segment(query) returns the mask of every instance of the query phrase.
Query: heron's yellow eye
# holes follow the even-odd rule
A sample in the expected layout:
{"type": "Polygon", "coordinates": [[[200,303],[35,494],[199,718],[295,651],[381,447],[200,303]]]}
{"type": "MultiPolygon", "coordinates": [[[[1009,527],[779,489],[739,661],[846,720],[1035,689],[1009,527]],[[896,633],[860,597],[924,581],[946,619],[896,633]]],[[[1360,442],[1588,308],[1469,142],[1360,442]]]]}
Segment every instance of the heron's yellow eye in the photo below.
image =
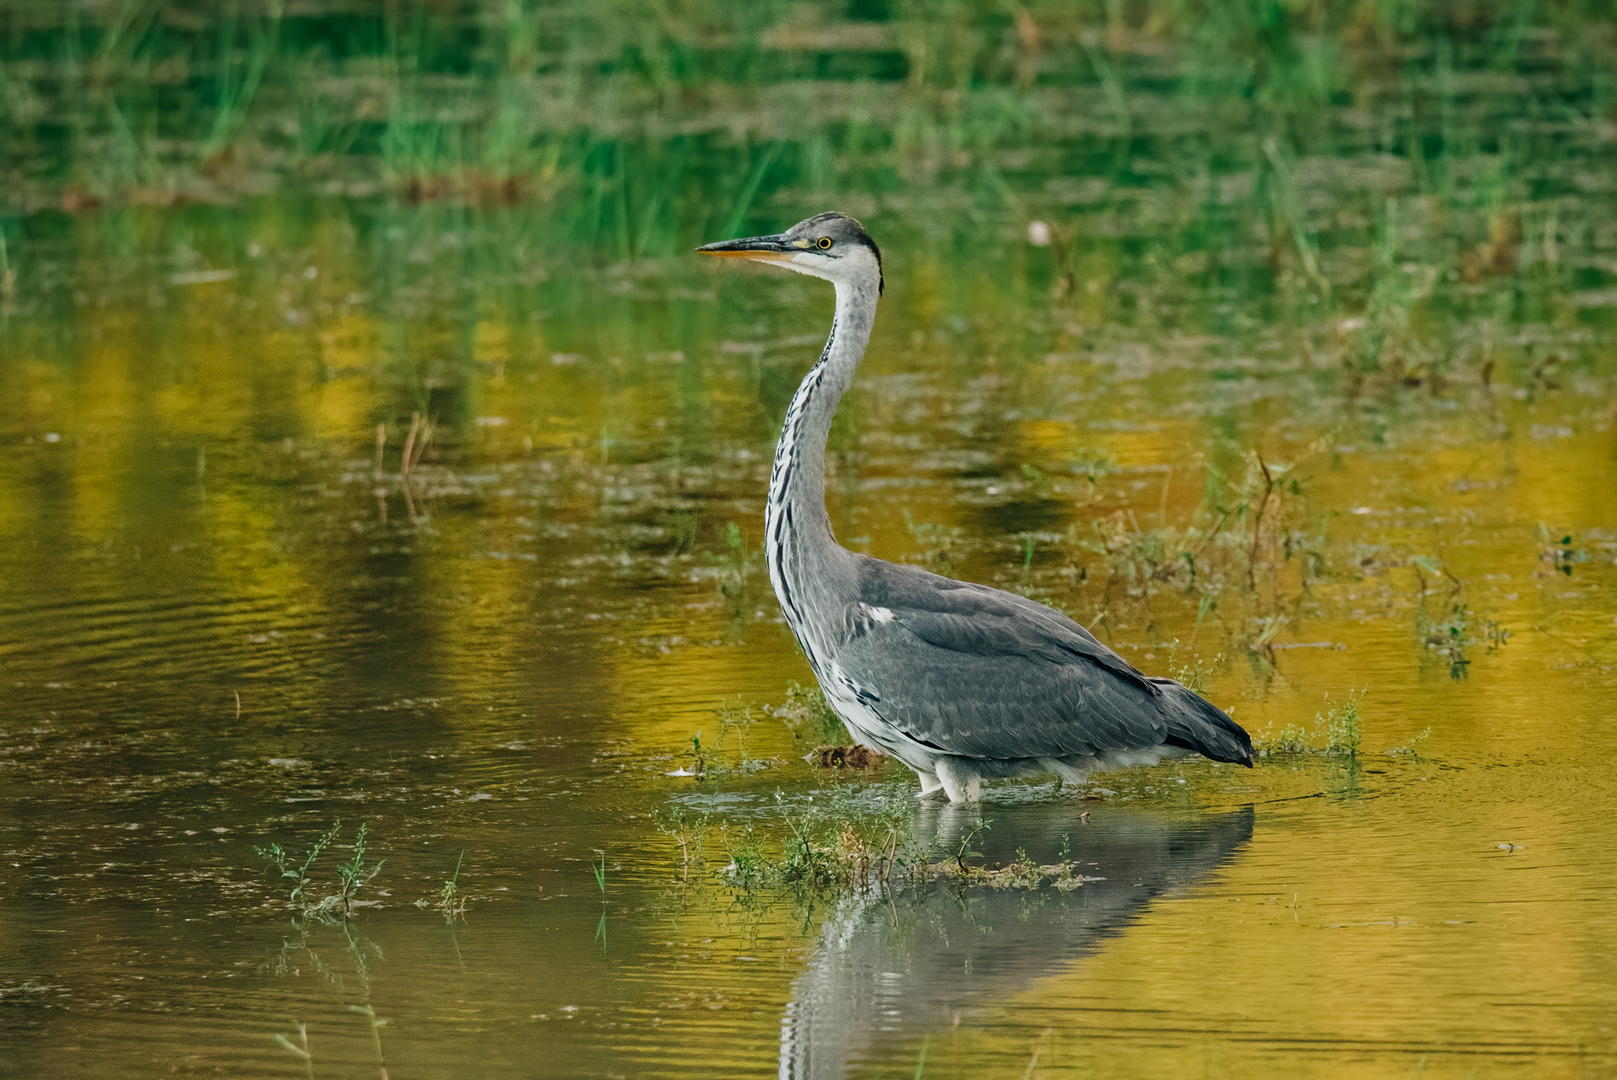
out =
{"type": "Polygon", "coordinates": [[[827,250],[831,248],[832,244],[832,240],[828,237],[820,237],[817,241],[817,246],[822,250],[827,250]]]}

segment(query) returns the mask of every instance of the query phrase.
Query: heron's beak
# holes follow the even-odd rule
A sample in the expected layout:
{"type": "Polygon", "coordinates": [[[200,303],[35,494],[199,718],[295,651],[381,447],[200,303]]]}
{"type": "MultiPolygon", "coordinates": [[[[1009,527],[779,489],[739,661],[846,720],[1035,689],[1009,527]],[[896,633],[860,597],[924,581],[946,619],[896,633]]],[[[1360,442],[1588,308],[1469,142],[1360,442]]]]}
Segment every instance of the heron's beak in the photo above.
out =
{"type": "Polygon", "coordinates": [[[785,233],[711,243],[697,248],[698,252],[714,256],[742,258],[762,261],[790,262],[791,256],[810,247],[810,241],[788,237],[785,233]]]}

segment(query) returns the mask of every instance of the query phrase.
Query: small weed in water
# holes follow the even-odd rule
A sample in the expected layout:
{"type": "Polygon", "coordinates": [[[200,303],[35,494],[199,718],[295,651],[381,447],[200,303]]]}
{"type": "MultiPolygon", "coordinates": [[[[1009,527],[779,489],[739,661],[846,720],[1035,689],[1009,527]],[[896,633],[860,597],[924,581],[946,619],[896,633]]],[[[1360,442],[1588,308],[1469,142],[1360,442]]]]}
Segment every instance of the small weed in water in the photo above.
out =
{"type": "Polygon", "coordinates": [[[1029,889],[1035,888],[1043,882],[1045,875],[1043,868],[1032,859],[1024,848],[1019,847],[1012,862],[995,876],[991,870],[988,884],[995,889],[1010,889],[1014,888],[1029,889]]]}
{"type": "MultiPolygon", "coordinates": [[[[948,884],[959,887],[1034,890],[1047,886],[1064,891],[1079,888],[1089,880],[1077,871],[1068,837],[1057,863],[1041,864],[1020,848],[1009,865],[985,865],[979,845],[992,822],[982,817],[924,840],[917,834],[913,792],[902,779],[874,789],[862,784],[836,783],[795,804],[778,791],[781,831],[776,837],[761,836],[753,823],[718,822],[717,831],[729,859],[717,875],[742,910],[758,911],[770,902],[772,890],[807,905],[854,895],[892,896],[897,890],[948,884]]],[[[686,883],[703,881],[690,872],[699,865],[700,836],[711,828],[706,821],[692,822],[676,813],[658,826],[675,841],[680,876],[686,883]]]]}
{"type": "Polygon", "coordinates": [[[1409,738],[1405,743],[1387,750],[1386,753],[1391,756],[1404,756],[1414,759],[1420,759],[1419,749],[1431,735],[1431,728],[1427,727],[1409,738]]]}
{"type": "Polygon", "coordinates": [[[756,877],[760,884],[780,885],[815,894],[831,894],[865,888],[924,873],[929,859],[914,837],[910,813],[911,795],[906,784],[888,784],[873,801],[860,798],[862,786],[840,784],[811,796],[802,807],[788,810],[784,795],[777,791],[776,800],[784,811],[786,832],[777,857],[761,856],[756,877]]]}
{"type": "Polygon", "coordinates": [[[981,835],[991,829],[991,820],[979,817],[972,826],[960,835],[958,845],[952,857],[962,875],[968,874],[971,868],[965,863],[968,858],[981,857],[982,852],[975,850],[974,845],[981,835]]]}
{"type": "Polygon", "coordinates": [[[683,808],[675,808],[670,814],[654,814],[653,821],[658,830],[672,841],[676,851],[681,881],[688,883],[693,870],[699,870],[705,865],[704,842],[707,831],[707,819],[705,815],[692,820],[683,808]]]}
{"type": "MultiPolygon", "coordinates": [[[[1474,613],[1466,603],[1454,598],[1447,605],[1447,610],[1437,615],[1431,614],[1423,602],[1415,609],[1416,633],[1426,650],[1445,660],[1448,664],[1450,677],[1456,680],[1467,678],[1471,661],[1467,651],[1479,644],[1484,645],[1488,654],[1499,652],[1513,634],[1495,618],[1474,613]]],[[[1418,564],[1426,561],[1418,557],[1411,564],[1418,564]]]]}
{"type": "Polygon", "coordinates": [[[293,882],[288,901],[292,907],[309,907],[304,903],[306,890],[311,883],[310,869],[323,852],[336,839],[342,824],[339,818],[327,832],[317,839],[299,863],[276,842],[264,847],[254,846],[255,853],[263,859],[284,878],[293,882]]]}
{"type": "Polygon", "coordinates": [[[458,878],[464,862],[464,848],[459,856],[452,876],[444,882],[439,894],[437,906],[446,919],[464,915],[467,905],[467,898],[459,891],[458,878]]]}
{"type": "Polygon", "coordinates": [[[750,579],[754,560],[743,531],[735,521],[727,522],[721,534],[726,549],[719,554],[719,589],[724,596],[734,601],[742,597],[750,579]]]}
{"type": "Polygon", "coordinates": [[[751,706],[742,706],[738,700],[737,704],[722,706],[719,711],[720,728],[717,744],[720,771],[744,775],[766,768],[766,763],[748,757],[747,739],[758,719],[751,706]],[[731,732],[735,733],[736,753],[733,765],[725,749],[727,738],[731,732]]]}
{"type": "Polygon", "coordinates": [[[690,777],[699,780],[715,780],[749,775],[769,767],[770,760],[753,758],[749,752],[749,740],[760,719],[772,715],[783,720],[798,738],[811,737],[836,725],[836,734],[842,734],[841,721],[826,707],[818,689],[807,690],[793,683],[787,707],[758,710],[737,700],[718,709],[719,730],[716,738],[710,742],[704,740],[702,731],[693,734],[680,755],[685,759],[680,768],[667,775],[690,777]]]}
{"type": "Polygon", "coordinates": [[[817,745],[836,744],[846,739],[846,730],[842,720],[830,707],[821,688],[816,685],[804,686],[794,681],[788,686],[786,703],[771,710],[775,716],[784,721],[798,739],[817,745]]]}
{"type": "Polygon", "coordinates": [[[1468,646],[1476,643],[1476,639],[1470,636],[1471,615],[1467,603],[1451,603],[1448,613],[1438,618],[1428,615],[1423,607],[1417,611],[1417,625],[1426,647],[1448,661],[1451,679],[1462,679],[1466,676],[1470,662],[1465,651],[1468,646]]]}
{"type": "Polygon", "coordinates": [[[1205,696],[1208,680],[1218,666],[1224,662],[1223,653],[1218,654],[1209,662],[1198,656],[1193,656],[1187,661],[1181,662],[1178,658],[1179,643],[1176,638],[1169,650],[1168,675],[1197,694],[1205,696]]]}
{"type": "Polygon", "coordinates": [[[320,856],[339,836],[341,828],[340,819],[313,844],[300,863],[277,843],[253,849],[282,878],[293,882],[287,904],[304,915],[325,919],[348,916],[357,902],[360,891],[373,880],[383,867],[385,860],[371,863],[366,860],[368,823],[362,823],[356,835],[351,859],[337,866],[338,886],[336,891],[316,899],[311,897],[311,887],[315,883],[310,871],[320,856]]]}
{"type": "Polygon", "coordinates": [[[355,837],[352,857],[347,861],[338,865],[337,870],[340,884],[338,892],[324,898],[309,911],[315,915],[331,914],[345,916],[349,914],[357,902],[360,891],[375,878],[385,863],[385,859],[371,863],[366,860],[366,843],[368,835],[368,823],[362,823],[355,837]]]}
{"type": "Polygon", "coordinates": [[[1541,521],[1536,528],[1538,539],[1542,546],[1540,556],[1541,560],[1549,562],[1555,571],[1570,577],[1574,566],[1587,561],[1589,552],[1576,546],[1573,534],[1551,529],[1541,521]]]}
{"type": "Polygon", "coordinates": [[[1313,752],[1307,729],[1300,725],[1288,724],[1277,734],[1273,733],[1272,726],[1259,734],[1254,740],[1261,756],[1273,754],[1300,754],[1313,752]]]}
{"type": "Polygon", "coordinates": [[[701,739],[701,731],[692,735],[689,741],[689,747],[685,753],[689,760],[689,766],[685,773],[700,779],[705,778],[708,772],[708,758],[702,746],[701,739]]]}
{"type": "MultiPolygon", "coordinates": [[[[1327,712],[1317,718],[1317,732],[1323,735],[1325,743],[1323,753],[1342,756],[1356,757],[1362,740],[1362,723],[1359,710],[1361,691],[1353,691],[1337,706],[1328,708],[1327,712]]],[[[1329,694],[1325,699],[1329,707],[1329,694]]]]}
{"type": "Polygon", "coordinates": [[[1254,741],[1261,756],[1288,754],[1321,754],[1354,758],[1358,756],[1362,738],[1362,719],[1359,706],[1364,691],[1352,691],[1338,705],[1330,706],[1330,695],[1326,695],[1327,712],[1318,715],[1312,732],[1299,725],[1289,724],[1275,734],[1272,725],[1258,734],[1254,741]]]}
{"type": "Polygon", "coordinates": [[[591,863],[591,871],[601,896],[602,908],[594,941],[605,950],[607,943],[607,863],[604,850],[597,849],[600,859],[599,863],[591,863]]]}
{"type": "Polygon", "coordinates": [[[745,895],[765,884],[768,867],[767,855],[761,842],[750,825],[735,830],[734,835],[728,825],[721,824],[720,832],[730,860],[723,870],[745,895]]]}
{"type": "Polygon", "coordinates": [[[916,522],[907,507],[902,513],[906,530],[920,549],[920,563],[936,568],[949,566],[956,558],[958,545],[962,532],[959,528],[932,523],[916,522]]]}

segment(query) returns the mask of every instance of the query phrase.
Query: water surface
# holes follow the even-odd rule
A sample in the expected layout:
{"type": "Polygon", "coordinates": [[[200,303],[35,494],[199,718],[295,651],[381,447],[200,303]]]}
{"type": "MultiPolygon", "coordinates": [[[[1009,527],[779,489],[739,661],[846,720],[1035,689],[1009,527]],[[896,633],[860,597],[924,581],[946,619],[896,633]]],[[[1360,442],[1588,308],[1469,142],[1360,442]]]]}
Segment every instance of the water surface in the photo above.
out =
{"type": "MultiPolygon", "coordinates": [[[[757,554],[770,453],[787,400],[823,341],[831,297],[821,284],[676,255],[720,226],[685,214],[642,252],[562,230],[568,201],[501,206],[297,189],[209,204],[32,210],[0,337],[0,921],[0,1073],[117,1076],[657,1076],[1602,1075],[1617,1069],[1617,863],[1608,842],[1617,703],[1617,232],[1608,105],[1546,45],[1506,73],[1481,61],[1446,91],[1429,52],[1364,89],[1371,105],[1408,93],[1411,111],[1382,131],[1347,99],[1322,105],[1331,139],[1290,163],[1249,128],[1229,137],[1254,155],[1193,170],[1161,55],[1120,50],[1129,118],[1055,124],[1059,103],[1115,101],[1094,79],[1033,83],[1045,139],[1022,156],[994,150],[996,203],[956,175],[930,188],[851,180],[829,194],[778,177],[736,217],[748,231],[774,230],[830,203],[859,212],[885,250],[888,286],[869,358],[832,431],[832,522],[848,546],[1057,602],[1148,673],[1190,672],[1271,750],[1252,771],[1194,761],[1104,777],[1085,792],[1026,782],[988,788],[977,864],[1071,854],[1086,881],[1074,890],[914,885],[833,895],[740,886],[724,870],[749,829],[772,852],[793,815],[842,786],[874,805],[898,770],[841,776],[804,761],[818,739],[773,715],[809,672],[781,620],[757,554]],[[339,819],[344,830],[315,870],[328,891],[362,821],[380,870],[346,920],[298,916],[254,846],[303,851],[339,819]],[[1363,720],[1358,755],[1283,751],[1288,727],[1321,749],[1324,721],[1354,691],[1363,720]],[[667,829],[676,817],[705,822],[703,860],[688,864],[667,829]],[[694,734],[728,769],[686,777],[694,734]],[[1411,151],[1442,124],[1467,154],[1411,151]],[[436,909],[458,862],[464,916],[436,909]]],[[[944,851],[977,822],[969,809],[917,804],[906,820],[944,851]]],[[[904,79],[866,74],[878,98],[904,79]]]]}

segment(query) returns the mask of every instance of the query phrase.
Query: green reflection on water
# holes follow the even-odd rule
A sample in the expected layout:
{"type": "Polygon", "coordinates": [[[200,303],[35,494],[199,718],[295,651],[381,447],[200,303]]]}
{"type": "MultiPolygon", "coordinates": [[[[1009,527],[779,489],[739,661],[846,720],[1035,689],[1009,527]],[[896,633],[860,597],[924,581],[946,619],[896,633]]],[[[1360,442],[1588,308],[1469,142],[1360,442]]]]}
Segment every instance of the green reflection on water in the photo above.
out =
{"type": "MultiPolygon", "coordinates": [[[[906,1074],[1001,1075],[1209,1074],[1563,1072],[1611,1067],[1607,815],[1617,547],[1611,28],[1574,6],[1487,13],[1424,7],[1013,8],[1003,11],[696,6],[648,12],[513,4],[369,17],[243,6],[232,23],[148,6],[61,19],[53,7],[18,8],[7,41],[0,303],[0,766],[6,773],[3,1000],[11,1071],[39,1075],[74,1053],[104,1076],[164,1069],[300,1076],[302,1047],[320,1072],[633,1075],[906,1074]],[[796,380],[822,341],[830,302],[814,282],[711,272],[678,252],[728,233],[771,230],[831,204],[860,213],[885,249],[889,286],[869,359],[832,432],[831,512],[845,543],[1060,603],[1147,671],[1191,677],[1277,747],[1251,775],[1194,763],[1104,778],[1100,802],[1030,784],[992,790],[989,859],[1052,858],[1063,836],[1100,879],[1068,894],[923,890],[892,899],[737,892],[719,871],[745,828],[767,855],[780,843],[776,790],[797,801],[826,781],[770,712],[806,674],[752,558],[773,440],[796,380]],[[297,922],[251,848],[305,849],[336,819],[369,821],[375,906],[332,924],[297,922]],[[1362,687],[1359,756],[1280,752],[1323,743],[1332,706],[1362,687]],[[674,778],[695,733],[731,767],[674,778]],[[700,860],[662,830],[676,813],[708,824],[700,860]],[[464,915],[435,911],[452,873],[464,915]]],[[[914,812],[918,834],[952,824],[936,806],[914,812]]]]}

